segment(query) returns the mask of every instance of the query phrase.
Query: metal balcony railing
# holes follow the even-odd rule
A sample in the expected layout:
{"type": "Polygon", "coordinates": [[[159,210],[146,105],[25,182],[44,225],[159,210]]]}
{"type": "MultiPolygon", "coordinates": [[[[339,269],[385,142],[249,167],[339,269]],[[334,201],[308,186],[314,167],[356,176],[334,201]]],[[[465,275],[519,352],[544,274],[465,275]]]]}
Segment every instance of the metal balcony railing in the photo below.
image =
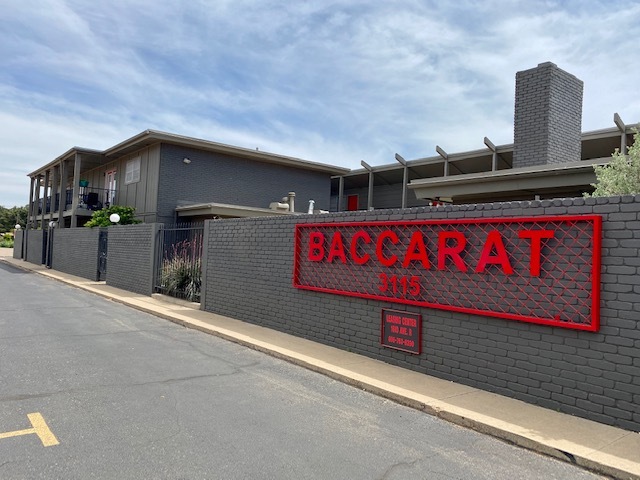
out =
{"type": "MultiPolygon", "coordinates": [[[[99,210],[113,204],[115,200],[116,194],[116,190],[94,188],[90,187],[80,187],[78,198],[78,207],[90,210],[99,210]]],[[[56,193],[54,197],[53,206],[52,205],[52,197],[40,198],[37,203],[37,215],[41,215],[44,207],[44,214],[60,212],[60,194],[56,193]]],[[[65,192],[65,199],[64,210],[70,210],[73,202],[73,190],[68,188],[65,192]]]]}
{"type": "MultiPolygon", "coordinates": [[[[89,210],[98,210],[111,205],[114,203],[116,191],[108,189],[102,189],[90,187],[81,187],[80,190],[78,203],[80,208],[85,208],[89,210]]],[[[72,199],[72,192],[71,197],[72,199]]]]}

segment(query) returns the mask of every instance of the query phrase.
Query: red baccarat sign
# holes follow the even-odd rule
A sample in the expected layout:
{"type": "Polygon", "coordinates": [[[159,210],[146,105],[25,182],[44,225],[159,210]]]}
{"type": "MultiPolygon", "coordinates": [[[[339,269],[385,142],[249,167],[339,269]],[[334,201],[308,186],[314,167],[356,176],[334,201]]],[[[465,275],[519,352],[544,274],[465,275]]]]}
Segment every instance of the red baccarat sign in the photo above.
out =
{"type": "Polygon", "coordinates": [[[596,332],[599,327],[600,257],[602,220],[598,215],[578,216],[411,221],[406,222],[305,223],[296,225],[295,239],[294,286],[303,289],[379,300],[596,332]]]}

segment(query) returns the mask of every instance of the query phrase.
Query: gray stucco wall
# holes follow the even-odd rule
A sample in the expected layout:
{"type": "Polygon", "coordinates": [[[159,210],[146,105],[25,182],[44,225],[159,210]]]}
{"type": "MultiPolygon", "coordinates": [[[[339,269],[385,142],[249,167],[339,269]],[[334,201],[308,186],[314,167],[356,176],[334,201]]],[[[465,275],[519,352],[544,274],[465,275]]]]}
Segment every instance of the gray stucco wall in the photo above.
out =
{"type": "Polygon", "coordinates": [[[155,241],[160,224],[140,224],[138,225],[115,226],[109,227],[107,279],[107,284],[118,288],[137,293],[148,295],[153,294],[153,277],[155,241]]]}
{"type": "Polygon", "coordinates": [[[330,174],[315,172],[299,168],[264,163],[246,159],[231,157],[173,145],[163,144],[161,148],[160,173],[160,182],[158,190],[158,222],[174,223],[175,209],[178,204],[211,202],[267,208],[271,202],[278,201],[290,191],[296,191],[296,211],[307,212],[309,199],[314,199],[316,208],[328,210],[330,199],[330,174]],[[182,163],[185,156],[192,160],[189,165],[182,163]]]}
{"type": "Polygon", "coordinates": [[[14,234],[14,241],[13,258],[18,259],[23,259],[23,250],[24,230],[16,230],[14,234]]]}
{"type": "Polygon", "coordinates": [[[53,269],[92,280],[98,280],[98,253],[100,228],[75,228],[71,229],[55,229],[52,237],[53,243],[52,266],[53,269]]]}
{"type": "Polygon", "coordinates": [[[46,231],[30,229],[26,233],[26,243],[25,248],[26,252],[24,259],[29,262],[40,265],[44,263],[45,260],[44,255],[44,244],[46,237],[46,231]]]}
{"type": "Polygon", "coordinates": [[[410,210],[389,210],[309,216],[215,221],[207,223],[206,239],[208,264],[206,269],[204,309],[349,350],[407,368],[627,429],[640,431],[640,259],[640,196],[594,199],[574,199],[418,208],[410,210]],[[578,214],[597,214],[603,216],[603,232],[601,280],[601,326],[598,332],[587,332],[474,315],[402,305],[395,303],[300,290],[292,287],[294,236],[295,222],[314,222],[445,219],[578,214]],[[380,346],[380,316],[382,307],[422,313],[423,317],[422,355],[413,355],[380,346]]]}

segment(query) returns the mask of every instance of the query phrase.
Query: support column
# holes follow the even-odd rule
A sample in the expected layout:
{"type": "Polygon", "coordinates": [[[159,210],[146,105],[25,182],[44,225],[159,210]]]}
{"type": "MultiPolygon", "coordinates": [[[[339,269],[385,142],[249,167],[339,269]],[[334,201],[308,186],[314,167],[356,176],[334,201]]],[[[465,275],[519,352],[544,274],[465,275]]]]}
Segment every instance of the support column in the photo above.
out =
{"type": "Polygon", "coordinates": [[[396,153],[395,158],[403,167],[403,180],[402,195],[401,208],[407,208],[407,199],[408,177],[408,165],[406,161],[403,157],[396,153]]]}
{"type": "Polygon", "coordinates": [[[67,175],[66,160],[61,160],[59,168],[60,172],[59,173],[60,180],[59,189],[60,204],[59,205],[59,218],[58,227],[63,229],[65,225],[64,216],[64,212],[66,208],[66,195],[67,175]]]}
{"type": "Polygon", "coordinates": [[[484,137],[484,144],[491,150],[492,154],[492,171],[497,171],[497,159],[498,159],[496,146],[487,138],[489,137],[484,137]]]}
{"type": "Polygon", "coordinates": [[[74,163],[73,187],[72,200],[72,205],[71,228],[77,227],[77,211],[79,200],[79,183],[80,179],[81,157],[79,153],[76,153],[74,163]]]}
{"type": "Polygon", "coordinates": [[[626,125],[622,120],[618,113],[614,113],[614,122],[620,131],[621,133],[621,140],[620,153],[627,155],[627,142],[626,125]]]}
{"type": "Polygon", "coordinates": [[[53,221],[54,217],[54,213],[57,211],[59,212],[59,204],[56,211],[56,196],[58,193],[59,187],[58,185],[60,180],[59,177],[59,166],[53,166],[53,175],[51,191],[51,206],[49,220],[53,221]]]}
{"type": "Polygon", "coordinates": [[[41,177],[39,174],[36,179],[35,193],[34,214],[33,218],[34,224],[34,228],[37,229],[38,225],[38,208],[40,197],[41,177]]]}
{"type": "Polygon", "coordinates": [[[46,170],[44,183],[41,217],[41,224],[44,231],[45,224],[46,206],[48,194],[49,190],[50,170],[46,170]]]}
{"type": "Polygon", "coordinates": [[[344,177],[340,175],[339,179],[339,183],[338,200],[337,210],[338,212],[343,211],[344,195],[344,177]]]}
{"type": "Polygon", "coordinates": [[[449,176],[449,162],[448,155],[441,147],[437,146],[436,147],[436,151],[444,160],[444,171],[443,176],[445,177],[449,176]]]}
{"type": "Polygon", "coordinates": [[[26,229],[29,229],[33,217],[35,217],[34,212],[34,197],[35,181],[35,177],[30,177],[30,190],[28,208],[27,222],[25,226],[26,229]]]}
{"type": "Polygon", "coordinates": [[[361,165],[369,172],[368,195],[367,206],[367,210],[373,210],[373,196],[374,178],[373,171],[372,167],[365,162],[361,160],[361,165]]]}

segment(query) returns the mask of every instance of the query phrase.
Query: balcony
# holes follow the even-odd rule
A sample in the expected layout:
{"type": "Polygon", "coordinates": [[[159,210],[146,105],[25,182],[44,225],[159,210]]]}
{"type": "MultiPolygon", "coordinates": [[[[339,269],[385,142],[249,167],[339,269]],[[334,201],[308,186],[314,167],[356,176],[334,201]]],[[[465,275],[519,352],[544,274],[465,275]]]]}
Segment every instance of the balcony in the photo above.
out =
{"type": "MultiPolygon", "coordinates": [[[[115,190],[93,188],[87,187],[80,187],[78,197],[78,208],[90,211],[100,210],[104,207],[107,207],[114,203],[116,192],[115,190]]],[[[54,197],[53,208],[52,207],[52,196],[38,199],[37,215],[42,215],[44,206],[44,214],[56,213],[60,211],[60,194],[56,193],[54,197]]],[[[64,212],[70,212],[72,207],[73,199],[73,190],[68,188],[65,192],[65,199],[64,212]]]]}
{"type": "MultiPolygon", "coordinates": [[[[94,211],[107,207],[114,203],[116,190],[102,189],[90,187],[80,187],[79,191],[78,208],[94,211]]],[[[64,209],[67,209],[73,198],[73,192],[67,191],[67,204],[64,209]]]]}

